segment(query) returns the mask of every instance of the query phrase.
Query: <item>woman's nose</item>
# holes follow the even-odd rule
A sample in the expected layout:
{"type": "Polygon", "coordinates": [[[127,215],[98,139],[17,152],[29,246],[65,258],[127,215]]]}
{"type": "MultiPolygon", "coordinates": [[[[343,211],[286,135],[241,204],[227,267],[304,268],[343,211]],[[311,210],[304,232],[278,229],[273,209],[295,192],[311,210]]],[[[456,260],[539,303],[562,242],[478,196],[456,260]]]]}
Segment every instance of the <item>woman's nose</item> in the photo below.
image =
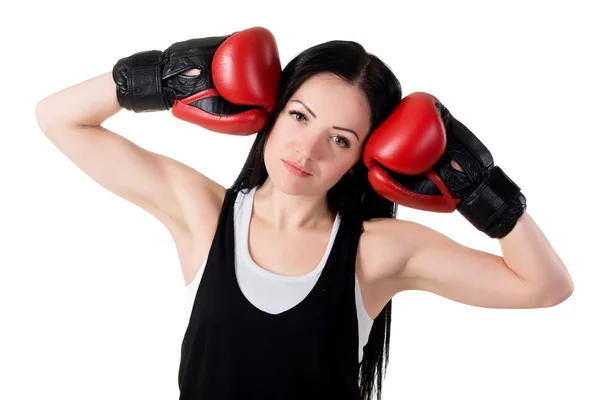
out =
{"type": "Polygon", "coordinates": [[[323,141],[323,134],[316,132],[306,132],[302,136],[297,143],[296,147],[296,151],[301,157],[310,159],[315,160],[321,157],[323,150],[322,151],[323,141]]]}

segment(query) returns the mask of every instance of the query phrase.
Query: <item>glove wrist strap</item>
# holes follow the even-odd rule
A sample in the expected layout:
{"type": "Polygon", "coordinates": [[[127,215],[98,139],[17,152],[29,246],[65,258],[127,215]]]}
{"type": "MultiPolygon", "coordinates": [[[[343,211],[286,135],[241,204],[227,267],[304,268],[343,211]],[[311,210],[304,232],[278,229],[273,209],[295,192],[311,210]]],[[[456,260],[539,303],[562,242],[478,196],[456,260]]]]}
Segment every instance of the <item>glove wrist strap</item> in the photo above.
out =
{"type": "Polygon", "coordinates": [[[467,220],[479,230],[485,233],[492,238],[502,238],[512,231],[519,217],[525,212],[526,206],[526,200],[519,188],[498,166],[494,166],[487,178],[474,192],[464,199],[458,204],[457,209],[467,220]]]}
{"type": "Polygon", "coordinates": [[[112,72],[114,80],[117,86],[117,98],[120,105],[125,108],[135,112],[160,111],[169,110],[172,106],[166,100],[163,92],[162,79],[162,56],[163,52],[155,50],[136,53],[128,57],[120,59],[115,65],[112,72]]]}

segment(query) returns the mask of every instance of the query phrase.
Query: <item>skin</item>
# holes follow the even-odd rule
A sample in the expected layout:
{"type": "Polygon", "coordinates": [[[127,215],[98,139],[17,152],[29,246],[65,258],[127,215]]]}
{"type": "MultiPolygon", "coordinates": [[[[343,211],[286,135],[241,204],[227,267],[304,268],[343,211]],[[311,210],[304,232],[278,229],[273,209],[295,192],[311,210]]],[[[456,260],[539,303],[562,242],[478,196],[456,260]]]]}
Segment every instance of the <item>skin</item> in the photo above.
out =
{"type": "Polygon", "coordinates": [[[370,107],[364,92],[358,87],[350,85],[332,73],[321,73],[310,78],[293,94],[278,118],[267,140],[265,151],[265,163],[269,176],[266,181],[257,191],[255,197],[256,207],[266,211],[263,216],[273,228],[290,231],[302,228],[316,227],[323,224],[330,225],[334,217],[327,208],[326,194],[351,168],[360,159],[364,142],[370,129],[370,107]],[[281,159],[291,160],[299,164],[312,175],[308,177],[298,177],[289,172],[281,159]],[[346,130],[353,130],[356,135],[346,130]]]}

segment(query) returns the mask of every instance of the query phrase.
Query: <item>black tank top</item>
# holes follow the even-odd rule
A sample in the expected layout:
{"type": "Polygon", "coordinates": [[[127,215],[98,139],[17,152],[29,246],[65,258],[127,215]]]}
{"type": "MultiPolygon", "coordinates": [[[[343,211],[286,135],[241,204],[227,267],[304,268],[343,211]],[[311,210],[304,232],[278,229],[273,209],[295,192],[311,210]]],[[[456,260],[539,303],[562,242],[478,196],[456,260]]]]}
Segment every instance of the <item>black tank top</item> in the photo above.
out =
{"type": "Polygon", "coordinates": [[[357,217],[343,216],[331,251],[319,278],[314,287],[302,301],[290,309],[278,314],[269,314],[257,308],[245,297],[237,283],[234,261],[234,207],[236,192],[228,188],[220,214],[217,228],[193,305],[188,325],[182,342],[180,367],[178,377],[180,400],[222,400],[243,399],[278,400],[359,399],[358,327],[354,293],[356,252],[363,222],[357,217]]]}

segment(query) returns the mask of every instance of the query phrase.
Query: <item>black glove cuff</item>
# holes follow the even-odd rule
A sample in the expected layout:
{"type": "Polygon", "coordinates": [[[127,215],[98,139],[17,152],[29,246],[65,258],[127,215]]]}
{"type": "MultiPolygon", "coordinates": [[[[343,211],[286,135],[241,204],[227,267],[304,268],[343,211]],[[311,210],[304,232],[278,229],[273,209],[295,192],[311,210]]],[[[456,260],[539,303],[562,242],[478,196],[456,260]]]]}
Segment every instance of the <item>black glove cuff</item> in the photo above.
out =
{"type": "Polygon", "coordinates": [[[525,212],[526,206],[526,200],[524,195],[520,192],[520,188],[504,173],[500,167],[494,166],[487,178],[474,192],[458,204],[457,209],[467,220],[479,230],[485,233],[492,238],[501,238],[507,235],[514,227],[519,217],[525,212]]]}
{"type": "Polygon", "coordinates": [[[172,106],[166,99],[163,92],[162,81],[162,56],[163,52],[155,50],[136,53],[128,57],[120,59],[113,68],[113,79],[117,86],[117,98],[120,105],[125,108],[135,112],[160,111],[169,110],[172,106]]]}

